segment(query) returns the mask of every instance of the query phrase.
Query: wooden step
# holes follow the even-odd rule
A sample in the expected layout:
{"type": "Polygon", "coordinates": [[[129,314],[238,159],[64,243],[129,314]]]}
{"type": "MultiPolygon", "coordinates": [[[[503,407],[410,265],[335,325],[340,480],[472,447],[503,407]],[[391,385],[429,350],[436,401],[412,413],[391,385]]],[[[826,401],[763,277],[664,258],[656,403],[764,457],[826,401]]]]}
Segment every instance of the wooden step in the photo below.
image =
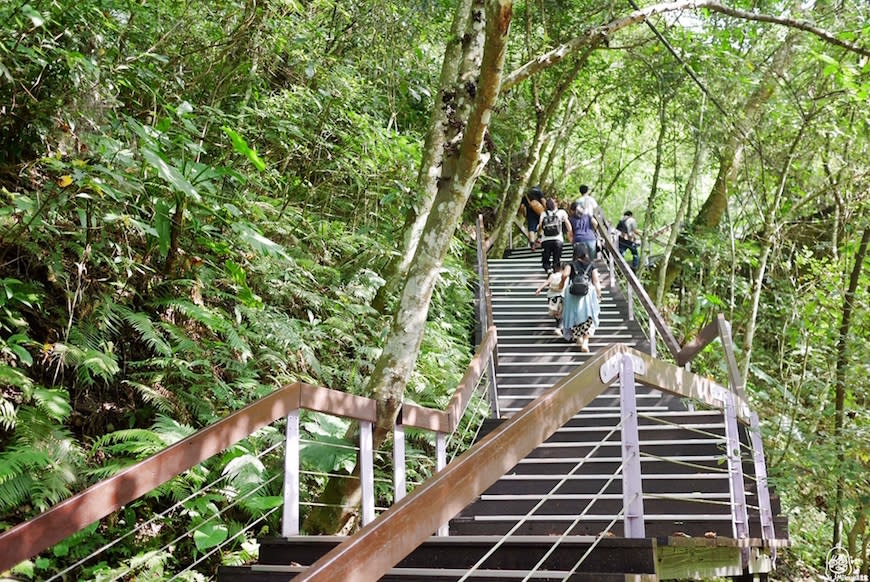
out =
{"type": "MultiPolygon", "coordinates": [[[[486,494],[497,495],[524,494],[543,495],[552,491],[559,494],[587,494],[602,491],[609,494],[622,493],[622,475],[617,475],[605,488],[605,483],[610,479],[610,475],[584,474],[567,476],[538,473],[515,474],[505,475],[487,490],[486,494]]],[[[647,474],[642,476],[642,490],[646,493],[671,494],[702,493],[718,494],[731,492],[727,473],[708,473],[672,474],[674,473],[647,474]]]]}
{"type": "MultiPolygon", "coordinates": [[[[652,557],[653,543],[651,539],[597,538],[589,536],[571,536],[564,539],[554,548],[554,539],[548,537],[526,536],[512,536],[503,539],[499,536],[470,536],[453,535],[431,537],[397,565],[396,569],[423,569],[465,571],[477,564],[484,555],[498,545],[493,554],[480,565],[483,569],[530,572],[548,551],[552,552],[539,567],[552,571],[572,569],[578,558],[594,544],[594,548],[582,565],[585,572],[608,572],[653,573],[655,565],[652,557]]],[[[297,536],[290,538],[260,538],[260,565],[310,565],[344,539],[340,536],[297,536]]]]}

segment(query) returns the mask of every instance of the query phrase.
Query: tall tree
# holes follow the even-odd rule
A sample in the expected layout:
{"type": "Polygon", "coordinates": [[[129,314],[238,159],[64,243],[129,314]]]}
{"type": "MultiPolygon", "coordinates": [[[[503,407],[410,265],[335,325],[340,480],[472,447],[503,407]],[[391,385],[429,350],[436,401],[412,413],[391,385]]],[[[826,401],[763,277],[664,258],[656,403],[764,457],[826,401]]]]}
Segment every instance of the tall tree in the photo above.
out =
{"type": "Polygon", "coordinates": [[[840,545],[842,533],[843,513],[843,502],[845,483],[844,463],[847,444],[843,439],[845,416],[845,407],[847,388],[847,370],[849,363],[849,337],[855,305],[855,299],[870,239],[870,226],[865,226],[855,256],[847,288],[844,294],[836,351],[835,406],[834,439],[837,449],[837,484],[835,497],[832,547],[840,545]]]}
{"type": "Polygon", "coordinates": [[[438,88],[431,113],[415,190],[417,202],[408,214],[403,229],[402,247],[399,252],[390,262],[386,270],[385,284],[379,290],[374,302],[376,308],[383,311],[388,297],[403,282],[412,261],[438,191],[438,182],[451,180],[450,155],[445,155],[446,150],[457,147],[456,140],[461,139],[464,124],[474,100],[475,92],[468,88],[474,86],[482,55],[483,19],[473,16],[481,14],[482,0],[461,0],[456,8],[444,56],[438,88]]]}
{"type": "MultiPolygon", "coordinates": [[[[474,9],[474,5],[460,5],[460,9],[472,9],[471,19],[485,21],[485,38],[478,82],[463,89],[473,94],[473,104],[467,120],[462,121],[462,134],[455,146],[447,149],[442,167],[450,167],[451,174],[437,181],[438,189],[406,277],[382,352],[368,381],[367,392],[378,400],[378,422],[374,432],[374,446],[378,446],[392,430],[396,415],[403,401],[405,387],[414,368],[425,327],[431,297],[443,261],[472,188],[488,160],[490,154],[482,151],[484,137],[493,114],[492,109],[498,97],[513,5],[511,0],[486,0],[485,12],[474,9]]],[[[327,498],[337,499],[340,507],[312,513],[306,527],[308,531],[333,531],[342,527],[356,512],[347,508],[349,501],[357,501],[359,497],[359,481],[352,479],[338,479],[330,482],[326,492],[327,498]]],[[[442,127],[440,131],[449,131],[451,127],[442,127]]]]}

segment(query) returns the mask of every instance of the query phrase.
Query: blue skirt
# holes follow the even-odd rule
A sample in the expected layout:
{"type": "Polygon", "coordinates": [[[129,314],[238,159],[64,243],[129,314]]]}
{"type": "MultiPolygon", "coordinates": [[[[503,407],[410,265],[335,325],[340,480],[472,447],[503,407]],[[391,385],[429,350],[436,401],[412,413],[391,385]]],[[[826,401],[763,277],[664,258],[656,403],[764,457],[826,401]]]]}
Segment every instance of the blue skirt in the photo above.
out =
{"type": "Polygon", "coordinates": [[[566,285],[564,292],[563,306],[562,335],[567,341],[575,341],[579,335],[592,335],[599,325],[600,305],[598,295],[594,288],[591,284],[586,295],[578,296],[571,294],[568,290],[571,285],[566,285]]]}

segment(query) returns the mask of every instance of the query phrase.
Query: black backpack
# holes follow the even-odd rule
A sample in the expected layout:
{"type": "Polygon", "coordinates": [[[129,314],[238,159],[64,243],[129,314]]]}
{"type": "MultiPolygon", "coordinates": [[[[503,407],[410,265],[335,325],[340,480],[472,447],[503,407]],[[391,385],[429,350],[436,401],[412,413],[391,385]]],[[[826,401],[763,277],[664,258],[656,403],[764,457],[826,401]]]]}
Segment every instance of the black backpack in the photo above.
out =
{"type": "Polygon", "coordinates": [[[542,229],[544,236],[549,237],[561,235],[561,222],[556,212],[547,211],[542,218],[542,229]]]}
{"type": "Polygon", "coordinates": [[[588,292],[590,284],[589,272],[593,265],[591,262],[587,265],[585,269],[581,270],[582,263],[576,261],[572,263],[572,269],[573,273],[571,279],[571,283],[569,287],[569,293],[576,296],[585,296],[588,292]]]}
{"type": "Polygon", "coordinates": [[[623,234],[627,234],[628,230],[625,219],[624,218],[619,220],[615,228],[623,234]]]}

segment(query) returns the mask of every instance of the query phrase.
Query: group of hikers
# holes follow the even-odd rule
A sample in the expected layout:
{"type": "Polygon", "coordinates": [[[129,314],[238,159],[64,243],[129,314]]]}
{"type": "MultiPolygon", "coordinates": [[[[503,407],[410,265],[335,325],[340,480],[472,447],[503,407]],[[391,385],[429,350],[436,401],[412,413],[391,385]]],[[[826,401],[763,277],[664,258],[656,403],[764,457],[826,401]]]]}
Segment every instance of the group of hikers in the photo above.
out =
{"type": "MultiPolygon", "coordinates": [[[[567,211],[559,207],[554,197],[545,197],[540,187],[534,186],[522,200],[527,220],[530,245],[533,251],[542,250],[542,266],[548,277],[536,290],[536,296],[546,289],[549,314],[555,318],[557,325],[554,332],[568,341],[575,342],[581,351],[589,352],[589,340],[599,325],[601,286],[601,280],[594,263],[597,253],[597,243],[595,211],[598,205],[585,184],[579,187],[580,198],[572,203],[567,211]],[[572,260],[563,265],[561,259],[565,237],[572,246],[572,260]]],[[[640,232],[631,211],[627,210],[617,225],[620,253],[624,256],[626,251],[632,251],[632,268],[637,269],[639,261],[638,241],[640,232]]]]}

